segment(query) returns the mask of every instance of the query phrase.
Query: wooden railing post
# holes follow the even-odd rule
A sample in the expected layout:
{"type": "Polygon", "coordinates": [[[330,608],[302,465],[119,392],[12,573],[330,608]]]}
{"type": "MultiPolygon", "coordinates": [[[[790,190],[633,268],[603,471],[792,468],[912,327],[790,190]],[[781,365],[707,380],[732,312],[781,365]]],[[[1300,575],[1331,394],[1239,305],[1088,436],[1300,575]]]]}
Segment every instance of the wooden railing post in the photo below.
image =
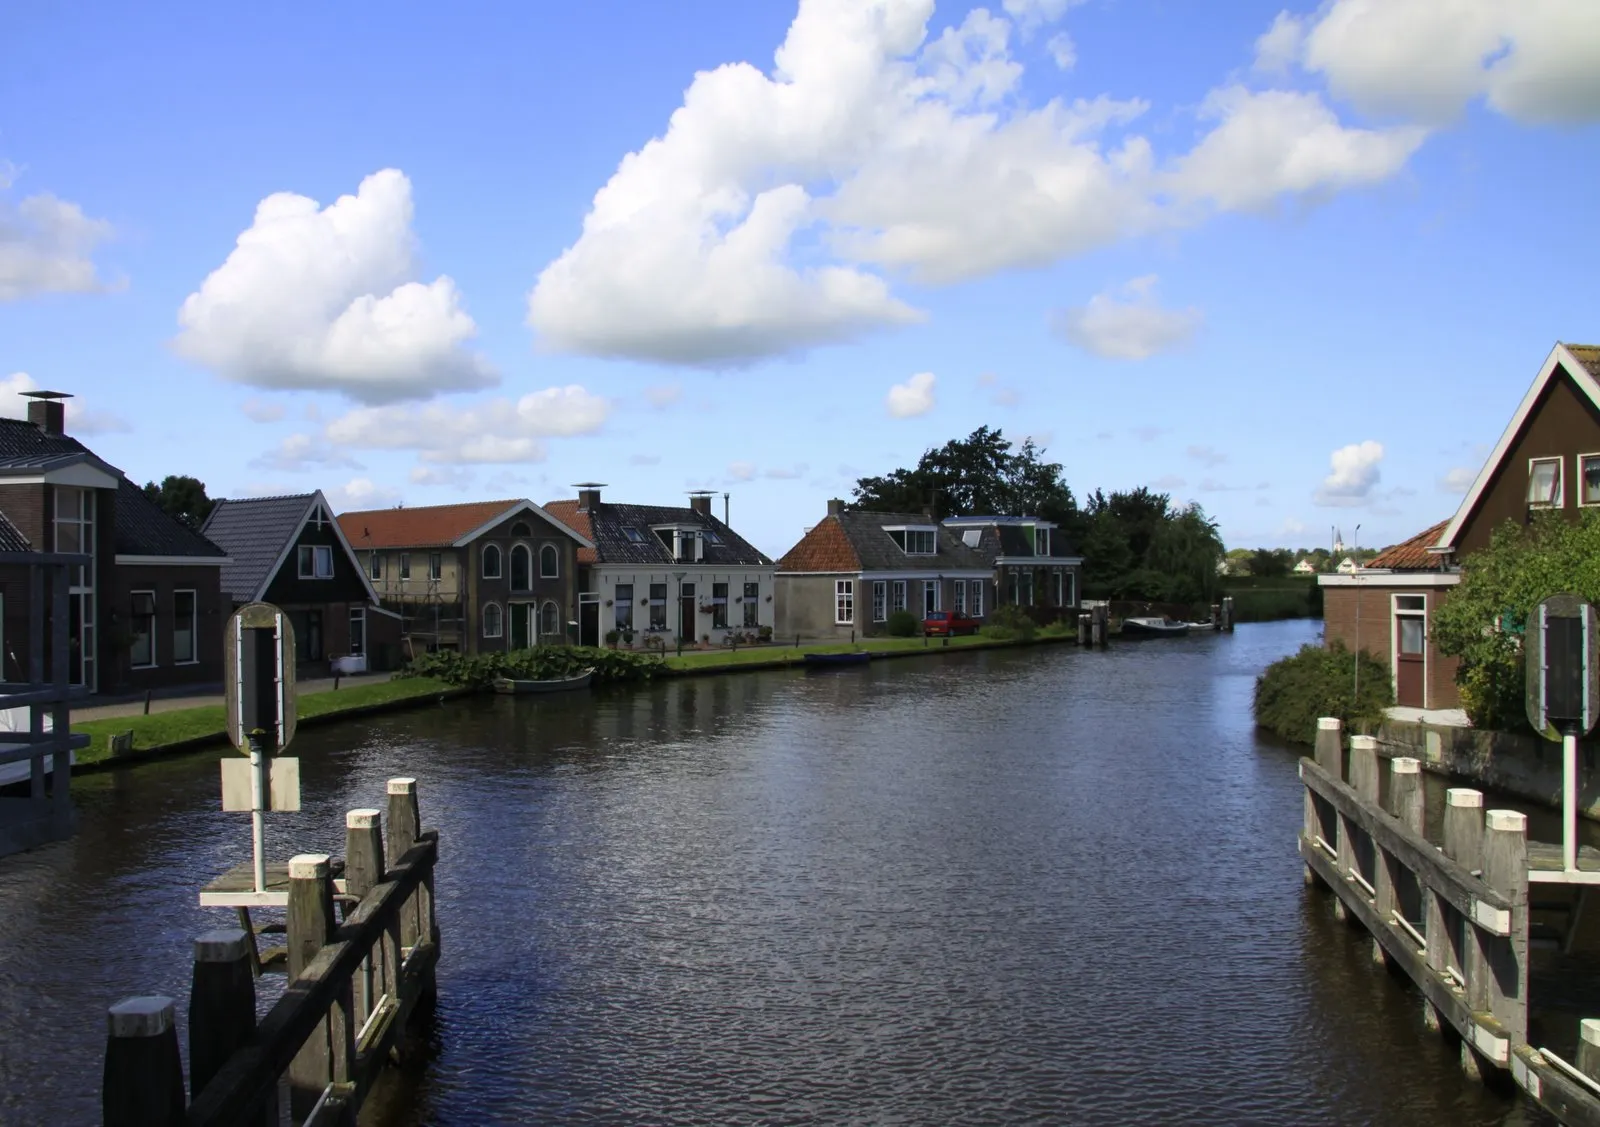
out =
{"type": "Polygon", "coordinates": [[[1348,783],[1362,800],[1375,806],[1379,803],[1380,787],[1380,777],[1378,771],[1377,738],[1369,735],[1352,735],[1349,741],[1349,764],[1348,783]]]}
{"type": "Polygon", "coordinates": [[[1472,873],[1480,873],[1482,868],[1482,849],[1485,827],[1482,792],[1468,788],[1452,788],[1447,791],[1443,830],[1443,847],[1445,855],[1472,873]]]}
{"type": "Polygon", "coordinates": [[[1600,1019],[1587,1018],[1580,1021],[1580,1034],[1577,1053],[1576,1067],[1593,1080],[1600,1082],[1600,1019]]]}
{"type": "MultiPolygon", "coordinates": [[[[336,926],[329,855],[324,854],[294,856],[289,863],[289,886],[287,915],[288,947],[288,977],[291,984],[333,938],[336,926]]],[[[325,1019],[308,1038],[297,1054],[289,1069],[291,1114],[301,1120],[308,1115],[333,1077],[334,1065],[329,1023],[325,1019]]]]}
{"type": "MultiPolygon", "coordinates": [[[[388,863],[391,868],[412,848],[421,832],[420,817],[416,778],[391,778],[387,784],[388,808],[388,863]]],[[[410,948],[416,945],[420,932],[417,909],[418,898],[413,896],[402,915],[401,940],[403,947],[410,948]]]]}
{"type": "Polygon", "coordinates": [[[1527,1040],[1528,920],[1526,816],[1516,811],[1491,810],[1486,813],[1483,843],[1483,881],[1512,905],[1507,913],[1487,912],[1471,926],[1471,964],[1467,969],[1469,1007],[1477,1014],[1485,1014],[1497,1022],[1502,1032],[1498,1035],[1476,1021],[1470,1045],[1464,1040],[1461,1060],[1466,1071],[1482,1075],[1484,1059],[1501,1068],[1508,1066],[1510,1048],[1527,1040]]]}
{"type": "MultiPolygon", "coordinates": [[[[345,872],[346,890],[349,895],[364,899],[384,879],[385,865],[382,826],[382,812],[376,809],[357,809],[347,812],[346,860],[345,872]]],[[[385,954],[384,945],[379,944],[365,962],[354,996],[356,1006],[354,1018],[358,1029],[373,1011],[379,997],[389,992],[384,985],[387,978],[382,969],[385,954]]]]}
{"type": "Polygon", "coordinates": [[[1342,721],[1336,717],[1320,717],[1318,723],[1314,748],[1314,756],[1316,763],[1336,781],[1344,781],[1342,739],[1342,721]]]}
{"type": "Polygon", "coordinates": [[[1410,830],[1420,836],[1424,834],[1425,799],[1420,760],[1408,757],[1398,757],[1390,761],[1391,786],[1390,791],[1391,814],[1410,830]]]}
{"type": "Polygon", "coordinates": [[[108,1008],[108,1035],[102,1085],[103,1127],[182,1127],[186,1123],[184,1082],[172,999],[164,996],[130,997],[108,1008]]]}
{"type": "MultiPolygon", "coordinates": [[[[256,1026],[255,978],[250,960],[249,937],[243,929],[222,929],[203,933],[194,940],[194,961],[188,1023],[191,1095],[197,1097],[218,1073],[232,1054],[253,1039],[256,1026]]],[[[276,1107],[264,1110],[260,1122],[276,1122],[276,1107]]]]}

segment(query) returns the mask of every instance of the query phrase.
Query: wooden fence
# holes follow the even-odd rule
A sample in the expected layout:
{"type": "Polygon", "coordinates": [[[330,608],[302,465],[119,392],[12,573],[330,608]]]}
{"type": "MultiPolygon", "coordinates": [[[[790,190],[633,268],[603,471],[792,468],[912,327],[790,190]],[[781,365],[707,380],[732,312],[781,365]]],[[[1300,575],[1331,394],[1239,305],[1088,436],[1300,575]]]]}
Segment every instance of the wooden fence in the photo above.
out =
{"type": "Polygon", "coordinates": [[[188,1021],[192,1102],[187,1105],[172,999],[160,996],[132,997],[111,1007],[102,1092],[105,1127],[217,1127],[279,1123],[281,1081],[286,1080],[291,1121],[309,1127],[354,1126],[359,1107],[384,1065],[400,1047],[415,1011],[432,1003],[440,937],[434,910],[434,872],[438,854],[437,832],[421,832],[415,779],[393,779],[388,783],[387,842],[379,809],[349,811],[342,882],[334,879],[335,865],[327,855],[302,855],[289,861],[288,985],[281,999],[257,1023],[253,935],[240,928],[208,932],[197,939],[188,1021]],[[341,922],[335,905],[354,906],[341,922]]]}

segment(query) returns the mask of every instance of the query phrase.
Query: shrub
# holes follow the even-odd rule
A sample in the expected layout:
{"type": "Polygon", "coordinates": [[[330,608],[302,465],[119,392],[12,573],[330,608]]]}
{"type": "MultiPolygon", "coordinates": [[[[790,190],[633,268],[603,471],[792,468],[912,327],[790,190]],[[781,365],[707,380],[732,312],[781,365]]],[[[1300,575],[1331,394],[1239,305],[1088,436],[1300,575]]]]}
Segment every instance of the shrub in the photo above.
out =
{"type": "Polygon", "coordinates": [[[439,651],[420,655],[406,666],[397,677],[428,676],[454,684],[482,689],[490,687],[497,678],[548,680],[574,676],[589,668],[594,668],[596,683],[649,680],[665,665],[660,658],[638,653],[589,647],[563,646],[541,646],[528,649],[465,656],[455,651],[439,651]]]}
{"type": "Polygon", "coordinates": [[[886,624],[886,630],[889,635],[899,637],[912,637],[920,633],[922,624],[913,613],[908,610],[896,610],[889,615],[886,624]]]}
{"type": "Polygon", "coordinates": [[[1006,632],[1012,640],[1031,640],[1037,631],[1037,625],[1021,606],[1003,604],[994,608],[988,617],[986,628],[982,632],[986,636],[996,637],[1000,635],[988,633],[991,628],[1006,632]]]}
{"type": "Polygon", "coordinates": [[[1359,696],[1355,696],[1357,657],[1337,641],[1331,648],[1308,643],[1298,653],[1272,664],[1256,679],[1253,703],[1256,724],[1291,743],[1314,744],[1318,718],[1329,716],[1341,718],[1347,731],[1373,732],[1383,718],[1383,710],[1394,703],[1388,667],[1364,650],[1359,656],[1359,696]]]}

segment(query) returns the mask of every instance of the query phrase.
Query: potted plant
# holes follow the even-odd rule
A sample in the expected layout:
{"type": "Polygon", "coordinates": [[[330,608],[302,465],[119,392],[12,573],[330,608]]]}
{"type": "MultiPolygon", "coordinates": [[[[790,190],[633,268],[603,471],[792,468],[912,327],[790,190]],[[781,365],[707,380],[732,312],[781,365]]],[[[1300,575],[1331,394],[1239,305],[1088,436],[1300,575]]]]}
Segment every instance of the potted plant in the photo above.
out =
{"type": "Polygon", "coordinates": [[[762,625],[758,627],[758,637],[761,642],[766,643],[771,641],[773,634],[773,627],[769,625],[762,625]]]}
{"type": "Polygon", "coordinates": [[[619,630],[611,629],[605,634],[605,642],[609,648],[616,649],[620,636],[619,630]]]}
{"type": "Polygon", "coordinates": [[[631,627],[624,629],[621,633],[621,637],[623,644],[630,648],[634,645],[635,634],[633,629],[631,627]]]}

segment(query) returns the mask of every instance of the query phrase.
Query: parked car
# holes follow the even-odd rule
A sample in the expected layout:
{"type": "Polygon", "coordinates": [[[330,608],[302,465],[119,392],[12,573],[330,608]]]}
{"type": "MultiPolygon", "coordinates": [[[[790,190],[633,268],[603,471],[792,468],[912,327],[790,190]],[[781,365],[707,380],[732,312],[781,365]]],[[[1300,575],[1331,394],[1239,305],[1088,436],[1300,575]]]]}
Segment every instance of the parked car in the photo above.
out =
{"type": "Polygon", "coordinates": [[[933,636],[946,635],[977,634],[981,623],[977,620],[956,612],[946,611],[936,611],[928,614],[923,623],[923,631],[925,635],[933,636]]]}

